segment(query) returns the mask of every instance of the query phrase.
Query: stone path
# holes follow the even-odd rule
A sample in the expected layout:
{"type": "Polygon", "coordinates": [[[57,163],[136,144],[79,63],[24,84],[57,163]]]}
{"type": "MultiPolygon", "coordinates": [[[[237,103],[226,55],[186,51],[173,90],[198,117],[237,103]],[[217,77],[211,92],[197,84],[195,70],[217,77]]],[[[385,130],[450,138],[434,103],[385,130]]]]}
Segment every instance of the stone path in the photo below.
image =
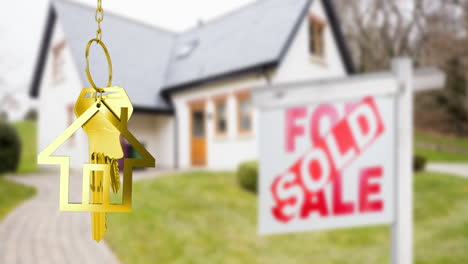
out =
{"type": "MultiPolygon", "coordinates": [[[[0,224],[0,264],[6,264],[106,264],[116,264],[120,262],[104,241],[97,243],[91,239],[90,214],[86,212],[62,212],[58,210],[59,186],[59,172],[48,172],[25,176],[7,177],[11,180],[28,185],[34,186],[38,192],[36,196],[18,207],[10,213],[6,217],[0,224]]],[[[133,173],[135,180],[159,176],[163,172],[152,170],[133,173]]]]}
{"type": "Polygon", "coordinates": [[[427,166],[426,170],[436,172],[442,173],[446,173],[456,175],[463,177],[468,178],[468,163],[429,163],[427,166]]]}

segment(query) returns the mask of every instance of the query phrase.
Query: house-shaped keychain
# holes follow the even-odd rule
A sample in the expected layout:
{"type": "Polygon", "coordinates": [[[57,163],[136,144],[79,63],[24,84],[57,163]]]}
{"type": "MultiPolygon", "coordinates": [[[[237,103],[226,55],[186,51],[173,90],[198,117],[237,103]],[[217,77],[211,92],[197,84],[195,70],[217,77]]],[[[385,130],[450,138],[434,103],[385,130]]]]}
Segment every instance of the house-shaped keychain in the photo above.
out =
{"type": "Polygon", "coordinates": [[[77,101],[75,112],[78,118],[38,156],[38,164],[55,164],[60,165],[60,211],[87,211],[92,212],[93,232],[93,237],[97,242],[102,238],[105,232],[105,212],[127,212],[131,211],[132,191],[132,173],[134,167],[155,167],[155,159],[130,132],[127,127],[127,122],[133,111],[133,107],[124,89],[119,87],[104,88],[101,94],[96,93],[92,87],[83,89],[77,101]],[[55,151],[80,128],[83,128],[88,135],[90,154],[90,163],[83,164],[82,203],[69,203],[69,171],[70,157],[52,156],[55,151]],[[110,202],[110,190],[117,192],[120,187],[120,180],[116,163],[116,159],[121,158],[123,155],[120,143],[121,134],[127,141],[139,154],[142,158],[124,158],[122,204],[114,204],[110,202]]]}
{"type": "Polygon", "coordinates": [[[77,120],[73,123],[38,156],[38,164],[60,164],[60,211],[91,211],[92,233],[93,239],[99,242],[104,236],[106,229],[106,212],[127,212],[131,210],[132,186],[132,173],[134,167],[155,167],[155,159],[128,130],[127,123],[133,112],[133,106],[125,90],[121,87],[111,86],[112,80],[112,62],[108,51],[102,40],[102,33],[100,25],[104,18],[104,13],[101,0],[97,0],[98,5],[95,14],[95,19],[98,25],[96,36],[87,43],[85,55],[86,59],[86,73],[92,88],[84,88],[79,96],[74,109],[77,120]],[[83,165],[82,192],[81,203],[69,203],[70,157],[51,156],[55,151],[81,127],[88,134],[89,156],[90,163],[83,165]],[[109,73],[106,88],[98,88],[91,77],[88,60],[90,47],[94,42],[102,48],[107,59],[109,73]],[[123,158],[124,154],[120,142],[121,135],[137,152],[141,158],[124,158],[123,165],[123,183],[122,202],[118,204],[110,202],[110,190],[116,193],[121,189],[119,170],[117,160],[123,158]]]}

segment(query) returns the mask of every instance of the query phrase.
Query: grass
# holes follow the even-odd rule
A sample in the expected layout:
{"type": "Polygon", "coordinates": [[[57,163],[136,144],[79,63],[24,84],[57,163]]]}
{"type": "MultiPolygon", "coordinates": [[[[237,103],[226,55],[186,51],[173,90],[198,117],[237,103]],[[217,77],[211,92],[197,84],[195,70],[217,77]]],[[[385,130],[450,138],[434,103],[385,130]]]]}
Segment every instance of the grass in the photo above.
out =
{"type": "MultiPolygon", "coordinates": [[[[460,138],[448,136],[437,135],[422,131],[416,131],[414,139],[415,139],[415,143],[421,143],[431,145],[437,145],[442,146],[448,148],[465,149],[468,154],[468,138],[460,138]]],[[[419,146],[415,148],[415,153],[424,156],[431,162],[468,162],[468,155],[458,154],[460,153],[454,153],[442,150],[436,150],[425,148],[419,146]]]]}
{"type": "Polygon", "coordinates": [[[429,162],[451,162],[455,163],[459,162],[463,163],[464,162],[468,162],[468,155],[453,153],[441,151],[432,150],[421,148],[415,148],[415,154],[421,155],[425,157],[426,157],[429,162]]]}
{"type": "MultiPolygon", "coordinates": [[[[114,213],[108,215],[108,231],[106,239],[124,263],[140,264],[149,263],[225,263],[229,264],[242,263],[334,263],[389,263],[389,227],[374,227],[333,231],[261,237],[256,233],[257,200],[256,196],[239,188],[232,173],[220,173],[192,172],[140,182],[134,185],[133,213],[114,213]]],[[[447,175],[428,173],[420,173],[415,176],[415,254],[416,264],[448,263],[468,263],[468,184],[468,180],[447,175]]]]}
{"type": "Polygon", "coordinates": [[[32,121],[22,121],[14,123],[14,124],[20,136],[22,144],[22,148],[19,167],[17,173],[26,173],[35,172],[37,169],[37,159],[36,161],[37,153],[37,127],[36,122],[32,121]]]}
{"type": "Polygon", "coordinates": [[[415,141],[418,142],[429,143],[448,146],[458,148],[464,148],[468,150],[468,138],[462,138],[450,136],[437,135],[432,133],[430,133],[423,131],[415,131],[415,141]]]}
{"type": "Polygon", "coordinates": [[[33,196],[36,192],[34,188],[18,184],[11,182],[0,176],[0,221],[10,211],[23,201],[33,196]]]}

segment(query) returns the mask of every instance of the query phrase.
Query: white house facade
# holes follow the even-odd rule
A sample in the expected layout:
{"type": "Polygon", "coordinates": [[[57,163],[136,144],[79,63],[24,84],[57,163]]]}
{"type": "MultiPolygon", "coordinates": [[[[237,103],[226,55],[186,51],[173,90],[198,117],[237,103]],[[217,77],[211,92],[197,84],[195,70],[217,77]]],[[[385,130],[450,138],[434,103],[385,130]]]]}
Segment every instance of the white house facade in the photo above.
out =
{"type": "MultiPolygon", "coordinates": [[[[157,166],[161,168],[183,168],[198,167],[212,169],[234,169],[240,162],[258,159],[257,138],[258,134],[257,111],[252,104],[251,95],[252,89],[284,82],[342,77],[354,71],[331,0],[258,0],[257,2],[193,29],[177,34],[107,14],[103,40],[109,47],[114,65],[115,84],[126,89],[135,107],[135,111],[129,122],[129,128],[156,158],[157,166]],[[134,40],[144,35],[144,39],[134,40]]],[[[77,30],[74,26],[82,14],[93,13],[92,9],[66,1],[57,1],[52,8],[44,43],[46,53],[38,64],[39,82],[31,88],[31,94],[39,99],[39,148],[43,149],[74,120],[73,105],[81,89],[88,86],[84,77],[84,46],[94,27],[92,23],[81,26],[86,30],[77,30]]],[[[87,139],[85,133],[78,133],[63,153],[72,153],[72,167],[80,167],[87,159],[87,139]]],[[[98,69],[93,73],[97,76],[107,76],[105,64],[96,58],[98,69]]]]}

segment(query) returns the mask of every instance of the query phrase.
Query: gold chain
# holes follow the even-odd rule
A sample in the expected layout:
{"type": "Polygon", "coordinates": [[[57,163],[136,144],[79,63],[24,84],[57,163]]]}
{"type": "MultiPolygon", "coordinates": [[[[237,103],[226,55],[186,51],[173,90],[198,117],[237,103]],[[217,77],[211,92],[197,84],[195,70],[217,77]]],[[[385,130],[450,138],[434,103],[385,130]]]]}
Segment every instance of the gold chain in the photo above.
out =
{"type": "Polygon", "coordinates": [[[100,25],[104,18],[104,11],[102,7],[102,0],[97,0],[97,7],[95,13],[95,20],[97,23],[98,27],[96,33],[96,40],[97,38],[100,42],[102,38],[102,32],[101,27],[100,25]]]}
{"type": "Polygon", "coordinates": [[[86,70],[85,70],[88,80],[91,85],[99,94],[96,98],[97,103],[98,102],[97,106],[100,107],[101,102],[103,101],[102,94],[105,89],[97,87],[92,78],[89,68],[89,60],[88,58],[91,44],[94,42],[99,45],[100,45],[104,52],[108,63],[108,70],[109,72],[107,86],[105,87],[111,87],[112,81],[112,64],[110,56],[108,51],[106,47],[102,41],[102,31],[100,25],[104,18],[104,11],[102,7],[102,0],[97,0],[97,7],[95,13],[95,20],[98,26],[96,33],[96,38],[90,40],[87,45],[85,54],[86,62],[86,70]]]}

